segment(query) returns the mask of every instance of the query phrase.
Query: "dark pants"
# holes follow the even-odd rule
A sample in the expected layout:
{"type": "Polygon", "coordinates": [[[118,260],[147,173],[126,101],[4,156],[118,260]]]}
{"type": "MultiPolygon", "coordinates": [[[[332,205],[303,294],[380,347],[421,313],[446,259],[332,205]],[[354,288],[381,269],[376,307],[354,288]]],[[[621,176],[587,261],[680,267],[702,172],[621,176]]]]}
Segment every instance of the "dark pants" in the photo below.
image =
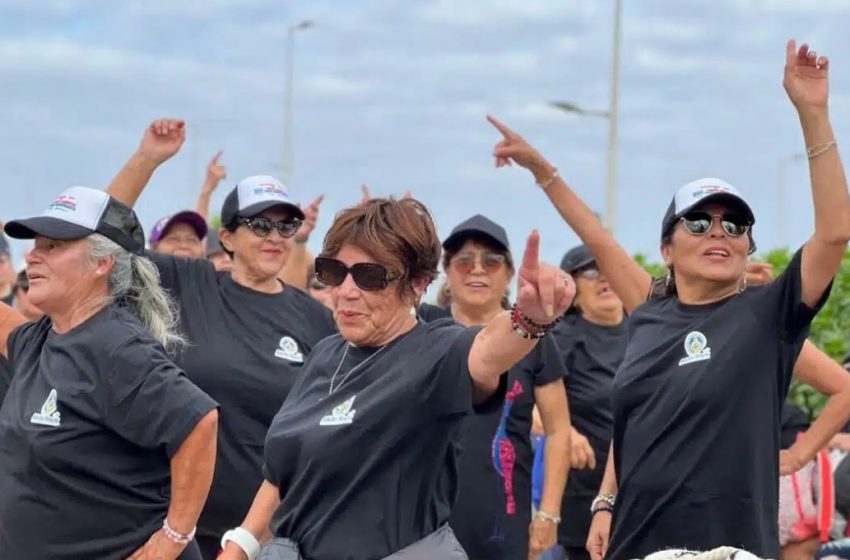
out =
{"type": "Polygon", "coordinates": [[[206,560],[215,560],[221,551],[220,543],[220,539],[218,538],[207,536],[196,536],[196,541],[200,550],[199,555],[199,559],[206,560]]]}

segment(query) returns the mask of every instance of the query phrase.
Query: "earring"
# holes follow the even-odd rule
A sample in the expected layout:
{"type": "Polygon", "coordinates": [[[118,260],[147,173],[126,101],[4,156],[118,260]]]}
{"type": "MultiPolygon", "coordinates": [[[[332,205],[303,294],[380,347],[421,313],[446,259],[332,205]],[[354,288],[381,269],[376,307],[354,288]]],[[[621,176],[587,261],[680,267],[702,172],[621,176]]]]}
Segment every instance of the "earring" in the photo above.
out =
{"type": "Polygon", "coordinates": [[[672,282],[672,276],[671,271],[668,267],[665,279],[665,288],[669,288],[672,282]]]}
{"type": "Polygon", "coordinates": [[[739,287],[738,293],[741,293],[745,291],[747,287],[747,275],[746,272],[743,278],[743,281],[739,287]]]}

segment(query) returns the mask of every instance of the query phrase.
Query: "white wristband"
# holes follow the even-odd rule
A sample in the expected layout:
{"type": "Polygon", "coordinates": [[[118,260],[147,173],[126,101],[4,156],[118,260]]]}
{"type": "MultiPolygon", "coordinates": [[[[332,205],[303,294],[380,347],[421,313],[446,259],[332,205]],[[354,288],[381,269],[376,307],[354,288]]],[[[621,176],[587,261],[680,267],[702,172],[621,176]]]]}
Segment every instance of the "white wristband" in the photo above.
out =
{"type": "Polygon", "coordinates": [[[240,526],[226,532],[222,537],[221,546],[224,549],[228,541],[233,542],[243,550],[247,556],[249,560],[254,560],[261,550],[260,542],[248,531],[240,526]]]}

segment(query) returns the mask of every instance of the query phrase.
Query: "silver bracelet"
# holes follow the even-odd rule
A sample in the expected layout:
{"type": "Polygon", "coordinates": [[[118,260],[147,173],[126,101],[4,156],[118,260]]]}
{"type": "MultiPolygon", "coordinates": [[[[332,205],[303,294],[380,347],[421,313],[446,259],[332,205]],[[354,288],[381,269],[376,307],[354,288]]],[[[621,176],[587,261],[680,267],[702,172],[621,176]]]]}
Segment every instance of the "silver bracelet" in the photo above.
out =
{"type": "Polygon", "coordinates": [[[837,146],[837,142],[833,140],[833,141],[809,147],[806,150],[808,158],[811,159],[815,158],[825,153],[833,147],[837,146]]]}
{"type": "Polygon", "coordinates": [[[194,539],[196,530],[195,528],[188,534],[182,534],[172,529],[169,524],[167,517],[163,522],[162,529],[168,539],[178,544],[187,545],[194,539]]]}
{"type": "Polygon", "coordinates": [[[545,521],[551,522],[555,524],[560,524],[561,520],[560,516],[553,515],[540,510],[536,510],[533,516],[536,519],[541,519],[545,521]]]}
{"type": "Polygon", "coordinates": [[[591,508],[591,512],[593,512],[604,503],[606,505],[602,507],[613,509],[615,505],[616,501],[616,496],[612,494],[600,494],[592,501],[591,508]]]}
{"type": "Polygon", "coordinates": [[[555,180],[559,175],[557,168],[553,168],[552,174],[546,181],[541,183],[536,183],[541,189],[546,190],[555,180]]]}

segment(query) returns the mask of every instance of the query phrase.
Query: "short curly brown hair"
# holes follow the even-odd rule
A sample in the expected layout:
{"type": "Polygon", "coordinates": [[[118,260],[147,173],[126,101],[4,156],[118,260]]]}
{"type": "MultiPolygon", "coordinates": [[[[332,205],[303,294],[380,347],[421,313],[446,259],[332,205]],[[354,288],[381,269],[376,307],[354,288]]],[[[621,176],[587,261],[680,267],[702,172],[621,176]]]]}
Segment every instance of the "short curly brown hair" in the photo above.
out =
{"type": "Polygon", "coordinates": [[[344,245],[351,245],[370,255],[375,261],[387,267],[391,273],[399,274],[399,296],[414,294],[413,286],[415,282],[425,280],[430,284],[436,278],[441,252],[441,246],[431,214],[421,202],[411,198],[399,200],[392,198],[376,198],[339,212],[324,239],[321,257],[335,257],[344,245]]]}

